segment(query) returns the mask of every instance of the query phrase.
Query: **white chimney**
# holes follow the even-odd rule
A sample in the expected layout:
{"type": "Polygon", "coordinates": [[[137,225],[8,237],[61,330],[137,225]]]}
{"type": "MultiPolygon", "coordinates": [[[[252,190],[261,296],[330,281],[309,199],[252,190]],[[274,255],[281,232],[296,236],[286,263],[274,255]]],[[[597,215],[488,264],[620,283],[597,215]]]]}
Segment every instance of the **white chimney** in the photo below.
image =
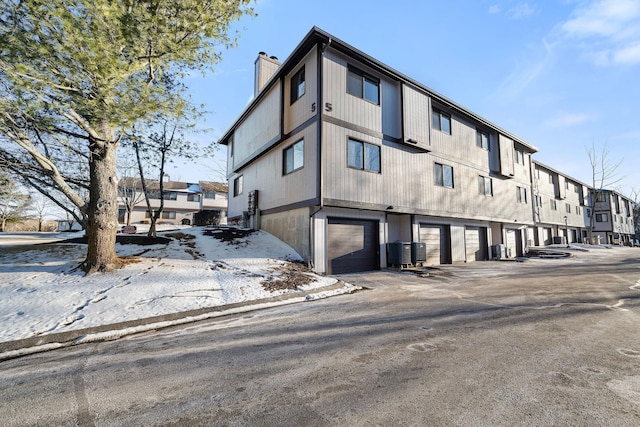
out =
{"type": "Polygon", "coordinates": [[[265,52],[259,52],[258,57],[255,62],[254,98],[259,93],[271,77],[273,76],[280,65],[277,57],[273,56],[269,57],[265,52]]]}

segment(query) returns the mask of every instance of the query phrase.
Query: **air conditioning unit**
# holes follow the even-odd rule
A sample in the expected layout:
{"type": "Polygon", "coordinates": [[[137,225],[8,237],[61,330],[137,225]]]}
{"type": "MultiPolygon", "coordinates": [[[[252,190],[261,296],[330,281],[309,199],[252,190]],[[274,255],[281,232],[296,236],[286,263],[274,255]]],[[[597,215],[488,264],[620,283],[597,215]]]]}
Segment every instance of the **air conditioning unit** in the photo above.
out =
{"type": "Polygon", "coordinates": [[[411,243],[407,242],[394,242],[388,244],[388,264],[395,266],[399,266],[408,265],[412,264],[412,258],[411,243]]]}
{"type": "Polygon", "coordinates": [[[422,242],[411,242],[411,261],[413,265],[421,264],[427,261],[426,256],[426,243],[422,242]]]}
{"type": "Polygon", "coordinates": [[[565,236],[554,236],[552,242],[553,240],[553,244],[566,244],[565,236]]]}
{"type": "Polygon", "coordinates": [[[507,250],[506,246],[502,244],[491,245],[492,258],[497,260],[504,259],[508,257],[507,250]]]}

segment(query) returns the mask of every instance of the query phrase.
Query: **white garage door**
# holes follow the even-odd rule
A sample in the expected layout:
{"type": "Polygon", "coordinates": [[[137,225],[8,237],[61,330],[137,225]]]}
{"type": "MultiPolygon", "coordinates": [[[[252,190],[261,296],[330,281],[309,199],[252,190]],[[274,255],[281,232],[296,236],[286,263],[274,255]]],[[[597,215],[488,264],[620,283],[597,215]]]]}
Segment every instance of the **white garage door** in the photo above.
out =
{"type": "Polygon", "coordinates": [[[517,249],[516,230],[506,230],[506,236],[507,256],[510,257],[516,257],[517,255],[517,249]]]}
{"type": "Polygon", "coordinates": [[[482,259],[481,253],[480,238],[480,229],[477,227],[465,227],[465,238],[466,258],[466,262],[472,262],[477,261],[482,259]]]}
{"type": "Polygon", "coordinates": [[[425,264],[430,265],[437,265],[441,264],[441,237],[442,227],[438,225],[430,225],[420,224],[420,242],[424,242],[426,245],[426,258],[427,260],[425,264]]]}

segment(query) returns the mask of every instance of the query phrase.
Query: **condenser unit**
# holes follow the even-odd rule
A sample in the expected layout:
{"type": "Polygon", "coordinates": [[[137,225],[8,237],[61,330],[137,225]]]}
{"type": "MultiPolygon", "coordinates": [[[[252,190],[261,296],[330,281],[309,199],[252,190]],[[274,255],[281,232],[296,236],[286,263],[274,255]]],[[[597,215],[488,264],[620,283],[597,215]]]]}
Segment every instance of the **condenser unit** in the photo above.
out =
{"type": "Polygon", "coordinates": [[[426,243],[422,242],[411,242],[411,261],[413,265],[422,264],[427,261],[426,256],[427,256],[426,251],[426,243]]]}
{"type": "Polygon", "coordinates": [[[407,242],[393,242],[388,244],[388,264],[392,266],[403,266],[412,264],[412,258],[411,243],[407,242]]]}

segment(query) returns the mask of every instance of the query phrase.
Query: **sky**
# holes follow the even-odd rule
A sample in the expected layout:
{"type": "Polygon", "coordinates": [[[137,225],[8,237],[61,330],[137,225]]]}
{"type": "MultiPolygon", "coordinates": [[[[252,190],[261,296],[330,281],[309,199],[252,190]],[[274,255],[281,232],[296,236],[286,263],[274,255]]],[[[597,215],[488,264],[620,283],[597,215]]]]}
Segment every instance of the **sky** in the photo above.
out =
{"type": "MultiPolygon", "coordinates": [[[[587,184],[593,182],[588,151],[600,156],[605,151],[612,164],[622,162],[615,173],[621,180],[614,188],[629,196],[633,189],[640,189],[640,172],[636,164],[640,151],[640,0],[571,0],[541,1],[479,0],[438,2],[430,0],[385,2],[359,1],[260,0],[254,5],[257,16],[244,18],[232,27],[240,34],[237,48],[222,51],[223,60],[207,76],[193,75],[187,79],[193,101],[204,106],[209,113],[201,127],[207,128],[206,138],[217,141],[241,113],[252,97],[254,61],[261,50],[284,61],[312,27],[316,26],[481,116],[538,148],[535,159],[587,184]]],[[[200,160],[197,164],[169,169],[172,179],[191,181],[202,179],[225,179],[218,173],[226,160],[226,147],[221,146],[217,160],[200,160]]]]}

